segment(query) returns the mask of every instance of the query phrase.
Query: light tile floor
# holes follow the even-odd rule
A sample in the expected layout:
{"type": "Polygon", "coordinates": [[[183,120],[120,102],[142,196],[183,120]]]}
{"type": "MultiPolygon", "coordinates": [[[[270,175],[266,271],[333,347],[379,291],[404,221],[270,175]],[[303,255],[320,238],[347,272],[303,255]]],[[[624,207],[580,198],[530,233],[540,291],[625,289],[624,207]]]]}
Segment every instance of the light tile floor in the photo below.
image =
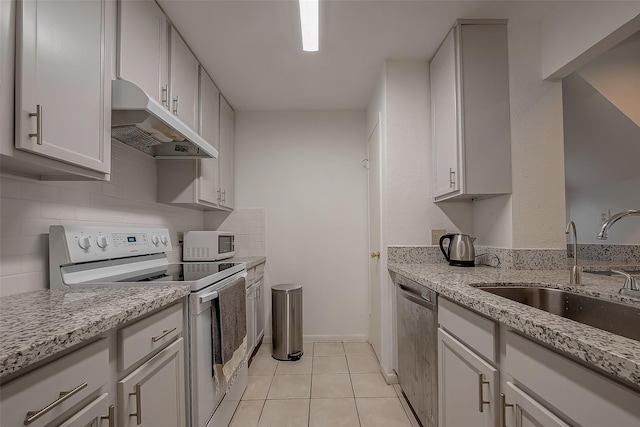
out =
{"type": "Polygon", "coordinates": [[[408,427],[417,426],[415,419],[399,391],[399,387],[387,385],[379,370],[379,364],[371,346],[363,342],[318,342],[304,344],[304,355],[298,362],[278,361],[271,357],[271,345],[264,342],[250,364],[248,385],[230,427],[408,427]]]}

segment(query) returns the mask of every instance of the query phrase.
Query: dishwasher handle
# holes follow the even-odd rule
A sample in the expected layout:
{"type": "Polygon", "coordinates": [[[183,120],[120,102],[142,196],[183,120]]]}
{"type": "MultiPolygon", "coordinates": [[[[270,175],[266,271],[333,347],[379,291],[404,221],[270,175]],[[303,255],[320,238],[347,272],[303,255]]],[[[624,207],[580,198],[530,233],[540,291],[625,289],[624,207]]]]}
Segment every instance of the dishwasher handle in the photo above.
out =
{"type": "Polygon", "coordinates": [[[402,296],[406,299],[426,308],[434,311],[436,306],[431,293],[436,294],[432,291],[426,288],[424,293],[419,293],[415,290],[404,286],[400,283],[396,283],[399,291],[402,296]]]}

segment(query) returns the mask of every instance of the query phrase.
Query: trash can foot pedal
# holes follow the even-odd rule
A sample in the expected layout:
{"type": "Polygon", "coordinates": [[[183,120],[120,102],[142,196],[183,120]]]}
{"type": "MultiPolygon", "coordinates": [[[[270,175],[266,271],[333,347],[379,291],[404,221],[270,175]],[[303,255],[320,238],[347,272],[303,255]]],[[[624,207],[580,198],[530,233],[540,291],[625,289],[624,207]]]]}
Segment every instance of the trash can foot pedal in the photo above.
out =
{"type": "Polygon", "coordinates": [[[303,355],[303,351],[299,351],[288,355],[288,359],[292,361],[296,361],[300,359],[303,355]]]}

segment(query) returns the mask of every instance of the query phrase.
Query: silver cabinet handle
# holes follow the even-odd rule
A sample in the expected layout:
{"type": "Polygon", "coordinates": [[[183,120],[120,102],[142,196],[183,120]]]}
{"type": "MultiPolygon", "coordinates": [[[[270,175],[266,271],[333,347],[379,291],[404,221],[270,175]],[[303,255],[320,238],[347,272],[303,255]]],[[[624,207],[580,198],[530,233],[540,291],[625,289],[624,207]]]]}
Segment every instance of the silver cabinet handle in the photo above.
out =
{"type": "Polygon", "coordinates": [[[483,413],[483,406],[486,404],[490,404],[490,402],[484,400],[483,391],[483,385],[487,384],[487,385],[491,383],[488,381],[484,381],[484,377],[482,373],[479,373],[478,376],[479,398],[479,412],[483,413]]]}
{"type": "Polygon", "coordinates": [[[101,416],[100,418],[101,420],[106,419],[108,420],[108,427],[115,427],[115,409],[114,405],[110,405],[108,409],[108,415],[106,416],[101,416]]]}
{"type": "Polygon", "coordinates": [[[177,94],[176,97],[174,99],[174,106],[173,111],[174,115],[179,116],[178,110],[179,108],[179,97],[177,94]]]}
{"type": "Polygon", "coordinates": [[[39,410],[33,411],[28,411],[25,418],[24,425],[29,425],[50,411],[58,405],[62,403],[86,387],[89,383],[85,382],[70,391],[66,392],[60,392],[59,398],[45,407],[39,410]]]}
{"type": "Polygon", "coordinates": [[[452,189],[455,185],[455,173],[456,173],[451,167],[449,172],[450,176],[450,186],[452,189]]]}
{"type": "Polygon", "coordinates": [[[506,408],[509,407],[514,407],[514,404],[507,404],[506,401],[506,397],[504,393],[500,393],[501,398],[502,416],[502,425],[503,427],[507,427],[506,422],[506,408]]]}
{"type": "Polygon", "coordinates": [[[152,337],[152,342],[156,342],[164,338],[168,335],[177,330],[177,327],[175,327],[169,330],[163,330],[163,332],[161,335],[154,337],[152,337]]]}
{"type": "Polygon", "coordinates": [[[168,107],[168,84],[165,84],[161,89],[162,94],[161,97],[161,102],[164,106],[168,107]]]}
{"type": "Polygon", "coordinates": [[[222,193],[222,203],[225,203],[226,199],[226,190],[223,190],[222,193]]]}
{"type": "Polygon", "coordinates": [[[42,138],[42,116],[43,118],[42,109],[42,105],[37,104],[35,113],[29,113],[29,117],[36,117],[36,133],[29,133],[29,137],[35,137],[38,145],[43,145],[42,138]]]}
{"type": "Polygon", "coordinates": [[[130,414],[130,417],[136,416],[136,424],[141,426],[142,422],[142,418],[141,397],[141,388],[140,384],[136,384],[134,388],[134,393],[129,393],[130,397],[131,395],[135,395],[136,399],[136,411],[134,414],[130,414]]]}

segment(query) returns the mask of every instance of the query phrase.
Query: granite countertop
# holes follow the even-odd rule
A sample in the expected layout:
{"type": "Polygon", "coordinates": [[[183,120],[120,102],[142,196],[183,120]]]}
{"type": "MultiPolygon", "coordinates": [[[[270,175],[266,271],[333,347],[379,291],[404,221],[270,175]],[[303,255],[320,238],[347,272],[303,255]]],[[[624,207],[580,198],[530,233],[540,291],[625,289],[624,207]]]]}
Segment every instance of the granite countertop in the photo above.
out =
{"type": "Polygon", "coordinates": [[[86,288],[67,291],[61,290],[43,290],[8,296],[0,298],[0,378],[4,377],[56,353],[76,345],[161,307],[168,305],[188,295],[190,291],[189,285],[154,285],[152,286],[127,286],[86,288]]]}
{"type": "Polygon", "coordinates": [[[617,335],[542,311],[486,292],[474,287],[485,284],[511,284],[552,287],[630,304],[640,307],[640,299],[626,297],[616,294],[625,280],[620,277],[610,277],[583,273],[583,285],[569,285],[569,270],[509,270],[486,267],[452,267],[445,264],[411,264],[389,263],[388,267],[390,271],[397,273],[433,289],[442,295],[561,351],[576,357],[590,365],[600,369],[611,375],[640,387],[640,342],[617,335]]]}
{"type": "Polygon", "coordinates": [[[246,265],[246,269],[248,270],[266,262],[266,257],[264,256],[256,256],[252,257],[233,257],[226,260],[226,261],[233,262],[244,262],[246,265]]]}

